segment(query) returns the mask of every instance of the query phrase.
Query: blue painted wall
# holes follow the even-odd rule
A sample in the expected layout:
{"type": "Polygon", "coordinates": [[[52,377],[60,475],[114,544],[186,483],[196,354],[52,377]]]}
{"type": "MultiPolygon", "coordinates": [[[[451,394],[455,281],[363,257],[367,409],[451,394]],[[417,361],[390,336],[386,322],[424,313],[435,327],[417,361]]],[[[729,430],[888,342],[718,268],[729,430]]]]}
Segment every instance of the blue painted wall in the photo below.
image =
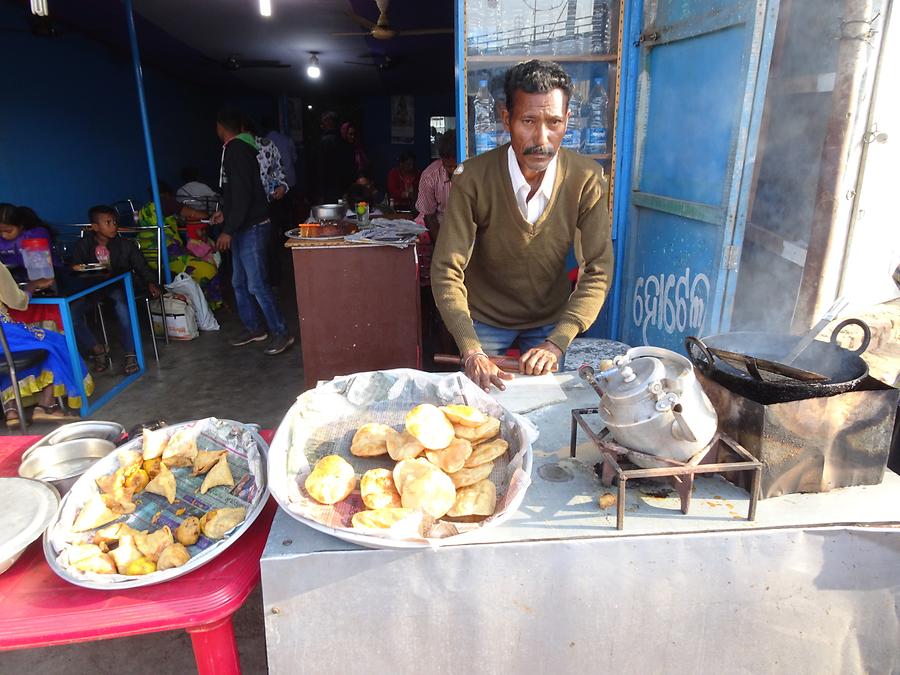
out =
{"type": "Polygon", "coordinates": [[[430,116],[455,116],[455,108],[453,92],[449,92],[445,95],[419,95],[414,97],[415,119],[415,142],[411,145],[391,144],[390,96],[371,97],[365,104],[363,110],[363,124],[364,142],[372,167],[373,178],[380,189],[385,189],[387,173],[396,164],[400,153],[406,150],[412,150],[416,156],[416,165],[419,170],[423,169],[432,161],[430,157],[430,116]]]}
{"type": "MultiPolygon", "coordinates": [[[[0,108],[0,201],[29,205],[51,224],[84,222],[89,205],[130,197],[142,202],[147,201],[148,176],[133,74],[129,56],[72,31],[53,38],[40,38],[29,34],[27,8],[0,3],[0,26],[21,28],[23,32],[4,31],[0,47],[0,82],[4,83],[0,108]]],[[[177,185],[181,166],[197,165],[207,181],[216,181],[221,148],[215,134],[215,111],[224,104],[240,106],[257,117],[274,109],[274,98],[245,92],[222,93],[170,77],[145,64],[143,70],[159,178],[177,185]]]]}

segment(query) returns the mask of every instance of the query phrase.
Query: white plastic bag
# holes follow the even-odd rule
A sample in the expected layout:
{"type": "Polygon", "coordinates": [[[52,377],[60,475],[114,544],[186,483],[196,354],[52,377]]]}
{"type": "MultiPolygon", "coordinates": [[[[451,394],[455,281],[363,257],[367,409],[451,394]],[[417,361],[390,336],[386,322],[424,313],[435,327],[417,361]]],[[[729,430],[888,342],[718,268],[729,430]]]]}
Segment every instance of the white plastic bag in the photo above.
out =
{"type": "Polygon", "coordinates": [[[150,303],[153,328],[156,335],[160,337],[164,335],[163,321],[165,320],[167,333],[169,338],[181,340],[191,340],[199,336],[199,332],[194,310],[189,303],[168,292],[161,296],[165,310],[165,318],[164,320],[160,306],[160,298],[152,299],[150,303]]]}
{"type": "Polygon", "coordinates": [[[220,327],[214,315],[210,309],[199,285],[187,273],[179,273],[174,278],[172,282],[166,285],[166,289],[173,292],[187,297],[196,317],[196,323],[200,330],[207,331],[218,331],[220,327]]]}

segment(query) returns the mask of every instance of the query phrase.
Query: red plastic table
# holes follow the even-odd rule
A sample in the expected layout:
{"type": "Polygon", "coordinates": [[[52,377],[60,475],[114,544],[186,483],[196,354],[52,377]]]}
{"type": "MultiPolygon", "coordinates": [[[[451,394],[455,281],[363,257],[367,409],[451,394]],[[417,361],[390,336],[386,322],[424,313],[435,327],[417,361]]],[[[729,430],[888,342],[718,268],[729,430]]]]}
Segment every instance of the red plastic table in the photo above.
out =
{"type": "MultiPolygon", "coordinates": [[[[0,650],[40,647],[129,636],[184,628],[190,634],[198,670],[201,675],[240,674],[240,665],[231,617],[244,602],[260,579],[259,562],[277,506],[271,498],[263,512],[237,543],[198,570],[163,584],[112,592],[86,589],[70,584],[55,575],[45,561],[40,540],[33,543],[10,569],[0,576],[0,650]]],[[[16,476],[20,456],[38,437],[0,437],[0,476],[16,476]]],[[[272,432],[262,432],[267,442],[271,440],[272,432]]]]}

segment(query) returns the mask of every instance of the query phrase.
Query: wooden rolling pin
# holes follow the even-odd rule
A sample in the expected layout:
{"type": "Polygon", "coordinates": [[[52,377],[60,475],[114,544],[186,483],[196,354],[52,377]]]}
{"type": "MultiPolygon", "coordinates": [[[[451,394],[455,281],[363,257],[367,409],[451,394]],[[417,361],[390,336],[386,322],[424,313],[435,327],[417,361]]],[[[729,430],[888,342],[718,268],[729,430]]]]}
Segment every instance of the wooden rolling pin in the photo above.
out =
{"type": "MultiPolygon", "coordinates": [[[[505,356],[494,356],[488,355],[489,360],[505,372],[519,373],[519,361],[517,358],[505,356]]],[[[433,359],[435,363],[439,363],[459,366],[463,366],[463,358],[459,356],[447,354],[435,354],[433,359]]],[[[558,371],[558,365],[552,369],[552,373],[558,371]]]]}

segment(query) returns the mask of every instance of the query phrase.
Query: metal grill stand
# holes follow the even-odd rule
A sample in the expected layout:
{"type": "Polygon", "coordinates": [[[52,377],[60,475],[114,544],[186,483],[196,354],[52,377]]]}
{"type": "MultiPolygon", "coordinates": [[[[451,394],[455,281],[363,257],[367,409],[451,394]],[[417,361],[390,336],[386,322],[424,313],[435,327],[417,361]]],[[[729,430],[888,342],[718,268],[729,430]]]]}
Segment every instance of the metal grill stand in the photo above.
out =
{"type": "Polygon", "coordinates": [[[602,453],[600,476],[602,484],[609,486],[617,479],[618,492],[617,501],[617,530],[623,530],[624,524],[627,480],[641,478],[669,478],[680,497],[682,514],[687,514],[689,510],[694,479],[697,474],[753,471],[747,520],[753,521],[755,517],[763,464],[732,438],[724,433],[718,431],[709,444],[699,451],[687,463],[630,449],[605,438],[610,432],[606,427],[595,433],[583,416],[599,413],[599,408],[572,409],[570,454],[573,459],[576,455],[577,436],[579,425],[602,453]],[[619,458],[625,458],[630,454],[637,455],[651,462],[666,465],[654,468],[622,469],[619,458]],[[738,457],[738,461],[721,463],[701,463],[713,448],[729,450],[738,457]]]}

